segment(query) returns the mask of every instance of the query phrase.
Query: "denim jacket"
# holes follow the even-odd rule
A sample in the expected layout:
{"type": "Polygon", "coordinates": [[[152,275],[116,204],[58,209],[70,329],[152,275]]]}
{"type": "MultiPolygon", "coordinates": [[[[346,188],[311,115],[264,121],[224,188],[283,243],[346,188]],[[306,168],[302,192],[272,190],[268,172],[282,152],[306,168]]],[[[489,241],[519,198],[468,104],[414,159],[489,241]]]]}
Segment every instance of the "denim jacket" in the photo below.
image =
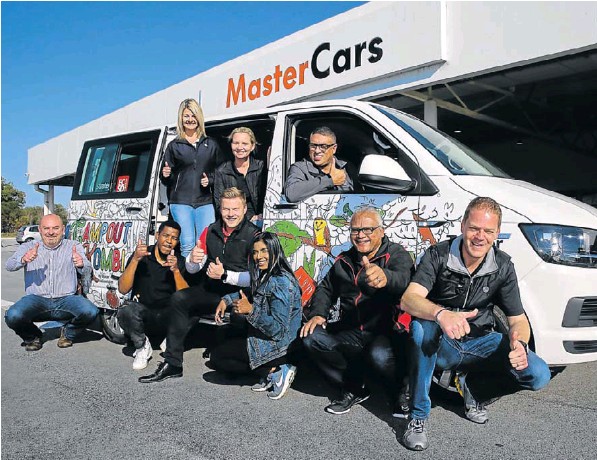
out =
{"type": "MultiPolygon", "coordinates": [[[[258,288],[253,299],[253,311],[245,317],[250,325],[247,340],[247,349],[252,370],[286,354],[289,346],[297,337],[298,331],[301,325],[302,310],[301,299],[301,291],[297,281],[290,274],[284,273],[283,275],[273,276],[263,285],[258,288]]],[[[227,306],[240,297],[238,292],[222,297],[227,306]]]]}

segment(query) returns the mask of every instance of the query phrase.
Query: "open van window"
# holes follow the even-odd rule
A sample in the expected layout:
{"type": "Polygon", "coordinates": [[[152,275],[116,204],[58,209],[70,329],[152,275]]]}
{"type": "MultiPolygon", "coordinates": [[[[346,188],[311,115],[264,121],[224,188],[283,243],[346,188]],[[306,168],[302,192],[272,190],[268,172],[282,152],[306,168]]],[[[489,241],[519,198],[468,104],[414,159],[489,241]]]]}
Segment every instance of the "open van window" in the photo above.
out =
{"type": "MultiPolygon", "coordinates": [[[[308,148],[310,134],[316,127],[327,126],[335,133],[337,146],[336,157],[349,162],[359,171],[364,158],[369,155],[380,155],[388,157],[397,162],[414,182],[415,186],[408,194],[425,195],[434,195],[438,190],[432,182],[411,159],[401,147],[388,139],[380,132],[374,129],[370,123],[350,113],[340,112],[330,112],[325,114],[309,115],[303,115],[291,118],[291,124],[288,129],[289,135],[289,142],[287,146],[287,171],[293,163],[309,157],[308,148]]],[[[367,194],[387,193],[387,189],[374,187],[372,182],[362,183],[367,194]]],[[[323,192],[329,194],[340,193],[335,191],[323,192]]]]}
{"type": "Polygon", "coordinates": [[[510,176],[487,160],[456,140],[435,129],[416,118],[388,107],[373,104],[371,105],[387,116],[412,136],[453,174],[458,175],[492,176],[506,178],[510,176]]]}
{"type": "Polygon", "coordinates": [[[79,165],[73,189],[72,199],[93,199],[142,197],[147,196],[153,159],[160,131],[152,131],[131,136],[125,136],[99,141],[90,141],[85,144],[79,165]]]}

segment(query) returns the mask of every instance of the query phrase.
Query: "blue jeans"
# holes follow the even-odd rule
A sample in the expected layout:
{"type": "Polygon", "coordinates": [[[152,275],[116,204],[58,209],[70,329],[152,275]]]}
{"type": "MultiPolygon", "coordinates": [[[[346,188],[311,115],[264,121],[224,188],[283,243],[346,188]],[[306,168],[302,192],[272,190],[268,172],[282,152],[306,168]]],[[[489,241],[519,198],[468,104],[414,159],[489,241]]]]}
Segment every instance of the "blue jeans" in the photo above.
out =
{"type": "Polygon", "coordinates": [[[80,295],[71,295],[52,299],[34,295],[26,295],[10,307],[5,314],[5,323],[12,329],[26,342],[42,336],[40,329],[33,322],[56,320],[54,321],[67,321],[64,330],[64,336],[71,340],[88,325],[93,322],[98,314],[98,308],[87,299],[80,295]]]}
{"type": "Polygon", "coordinates": [[[429,392],[433,374],[435,367],[445,370],[459,370],[468,372],[466,382],[474,398],[481,403],[491,399],[516,392],[521,389],[538,390],[546,386],[550,380],[551,375],[547,364],[533,352],[529,351],[527,368],[517,371],[511,367],[508,357],[510,349],[508,336],[497,332],[491,332],[481,337],[472,338],[466,337],[460,340],[451,339],[442,333],[441,329],[435,322],[413,318],[411,325],[411,335],[413,342],[411,358],[412,367],[410,375],[411,395],[411,413],[413,419],[427,419],[430,413],[431,403],[429,392]]]}
{"type": "Polygon", "coordinates": [[[181,234],[180,238],[181,252],[182,256],[186,257],[195,245],[197,240],[205,228],[215,221],[214,207],[210,204],[203,205],[195,208],[189,205],[177,204],[170,204],[170,211],[173,218],[181,227],[181,234]]]}

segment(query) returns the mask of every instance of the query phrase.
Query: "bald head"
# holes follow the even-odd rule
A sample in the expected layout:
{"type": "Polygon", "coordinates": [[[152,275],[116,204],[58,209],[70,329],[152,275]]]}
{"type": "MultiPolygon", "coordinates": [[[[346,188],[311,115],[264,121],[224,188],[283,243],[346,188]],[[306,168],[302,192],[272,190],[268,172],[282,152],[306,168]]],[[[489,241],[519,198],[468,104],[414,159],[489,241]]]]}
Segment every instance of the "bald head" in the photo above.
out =
{"type": "Polygon", "coordinates": [[[59,245],[64,235],[64,225],[60,216],[53,214],[49,214],[42,217],[39,227],[42,239],[44,245],[50,248],[53,248],[59,245]]]}

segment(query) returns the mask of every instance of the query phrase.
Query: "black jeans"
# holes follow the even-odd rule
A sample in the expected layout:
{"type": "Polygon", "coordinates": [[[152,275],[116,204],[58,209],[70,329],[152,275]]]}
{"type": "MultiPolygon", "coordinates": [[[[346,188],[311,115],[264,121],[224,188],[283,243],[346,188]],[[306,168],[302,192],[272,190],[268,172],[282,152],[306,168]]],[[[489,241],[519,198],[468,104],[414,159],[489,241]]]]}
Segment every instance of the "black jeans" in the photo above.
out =
{"type": "Polygon", "coordinates": [[[121,306],[117,312],[117,317],[120,325],[126,334],[131,340],[136,349],[143,347],[148,332],[158,334],[165,334],[168,324],[170,309],[166,307],[164,308],[150,308],[143,304],[138,302],[128,301],[121,306]]]}
{"type": "Polygon", "coordinates": [[[407,368],[406,357],[407,335],[396,333],[388,335],[379,335],[369,332],[356,329],[340,330],[336,332],[327,330],[318,325],[312,334],[303,339],[303,343],[310,355],[327,378],[335,385],[340,386],[342,390],[357,394],[362,392],[366,370],[366,364],[370,365],[376,373],[380,375],[388,393],[392,398],[396,398],[405,376],[407,368]]]}
{"type": "Polygon", "coordinates": [[[272,368],[275,368],[281,365],[289,362],[287,354],[262,365],[255,369],[250,368],[250,362],[247,347],[247,341],[246,337],[234,337],[227,340],[212,350],[210,357],[210,362],[216,370],[223,373],[238,374],[248,374],[253,373],[261,377],[266,377],[272,368]]]}
{"type": "Polygon", "coordinates": [[[223,294],[209,290],[204,283],[178,291],[173,294],[170,300],[170,319],[168,325],[167,334],[166,351],[164,354],[165,361],[174,366],[182,367],[183,363],[184,344],[186,336],[190,330],[197,322],[200,316],[206,314],[214,314],[223,294]]]}

